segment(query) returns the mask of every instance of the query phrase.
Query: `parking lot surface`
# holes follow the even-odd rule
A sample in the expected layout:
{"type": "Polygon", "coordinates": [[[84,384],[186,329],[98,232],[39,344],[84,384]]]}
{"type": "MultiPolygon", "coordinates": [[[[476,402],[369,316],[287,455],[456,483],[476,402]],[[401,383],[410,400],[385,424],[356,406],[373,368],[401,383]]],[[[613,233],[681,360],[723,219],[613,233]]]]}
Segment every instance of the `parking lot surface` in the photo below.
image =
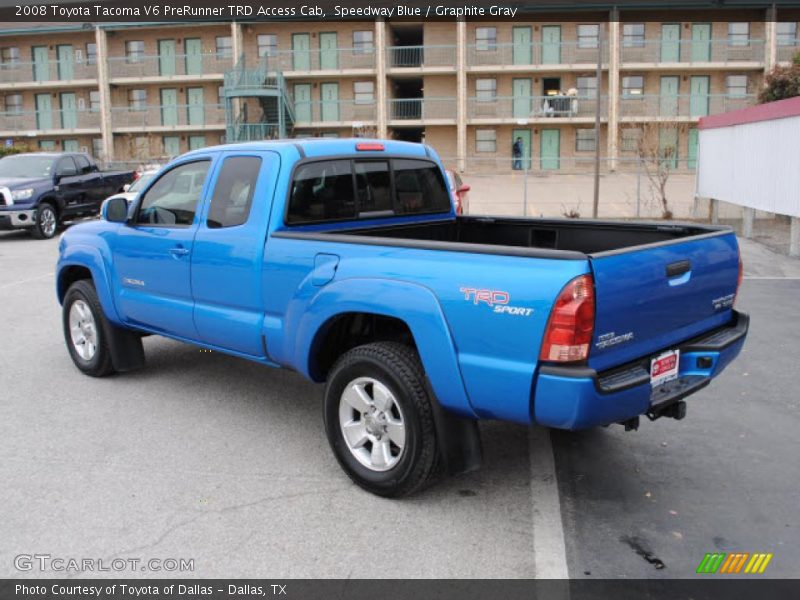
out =
{"type": "Polygon", "coordinates": [[[116,557],[194,559],[193,573],[85,573],[89,576],[310,577],[400,578],[411,577],[691,577],[706,552],[774,552],[767,574],[776,577],[799,577],[800,463],[796,460],[800,419],[796,379],[800,342],[800,261],[774,255],[754,244],[743,244],[747,276],[738,306],[752,315],[751,332],[743,354],[718,380],[689,400],[688,417],[680,422],[663,419],[626,434],[619,425],[580,433],[551,432],[502,423],[482,424],[485,458],[481,471],[449,479],[410,499],[395,501],[372,497],[349,482],[328,449],[322,425],[321,388],[295,375],[157,337],[146,337],[147,369],[101,380],[83,376],[73,367],[65,349],[53,279],[58,241],[33,241],[22,232],[0,233],[0,297],[4,318],[0,342],[0,541],[0,577],[42,576],[38,571],[18,572],[13,563],[18,554],[49,554],[55,557],[111,560],[116,557]]]}

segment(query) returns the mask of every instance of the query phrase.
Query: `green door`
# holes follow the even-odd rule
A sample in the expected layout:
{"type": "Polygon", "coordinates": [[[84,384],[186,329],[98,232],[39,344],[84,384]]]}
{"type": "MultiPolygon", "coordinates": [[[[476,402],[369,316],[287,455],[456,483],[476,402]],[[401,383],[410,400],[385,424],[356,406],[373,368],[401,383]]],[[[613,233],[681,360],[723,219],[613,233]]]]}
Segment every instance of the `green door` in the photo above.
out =
{"type": "Polygon", "coordinates": [[[709,62],[711,59],[711,24],[707,23],[696,23],[692,25],[692,41],[691,62],[709,62]]]}
{"type": "Polygon", "coordinates": [[[532,64],[532,43],[531,28],[526,26],[524,27],[513,27],[512,32],[513,47],[512,56],[513,64],[518,65],[525,65],[532,64]]]}
{"type": "Polygon", "coordinates": [[[334,31],[333,33],[320,33],[319,37],[320,53],[320,69],[338,69],[338,52],[337,35],[334,31]]]}
{"type": "Polygon", "coordinates": [[[201,135],[197,135],[193,136],[189,136],[188,141],[189,150],[196,150],[204,148],[206,145],[206,141],[205,136],[201,135]]]}
{"type": "Polygon", "coordinates": [[[204,125],[204,92],[203,88],[187,88],[187,124],[196,126],[199,125],[204,125]]]}
{"type": "Polygon", "coordinates": [[[660,109],[659,116],[678,116],[678,106],[679,76],[662,76],[660,83],[660,109]]]}
{"type": "Polygon", "coordinates": [[[178,125],[178,111],[177,90],[173,88],[160,89],[161,113],[161,124],[164,126],[174,126],[178,125]]]}
{"type": "Polygon", "coordinates": [[[678,129],[674,127],[664,127],[659,130],[659,153],[662,158],[662,163],[673,169],[677,168],[678,160],[678,129]]]}
{"type": "Polygon", "coordinates": [[[527,78],[515,78],[512,82],[513,99],[512,102],[512,116],[515,118],[529,118],[531,113],[531,80],[527,78]]]}
{"type": "Polygon", "coordinates": [[[531,129],[514,129],[512,133],[512,146],[518,137],[522,138],[523,149],[522,158],[522,166],[523,170],[529,170],[531,167],[531,129]]]}
{"type": "Polygon", "coordinates": [[[166,157],[172,158],[180,154],[180,140],[179,136],[164,136],[162,142],[163,140],[163,150],[166,157]]]}
{"type": "Polygon", "coordinates": [[[202,74],[202,43],[200,38],[188,38],[184,40],[185,56],[185,69],[186,75],[198,75],[202,74]]]}
{"type": "Polygon", "coordinates": [[[74,53],[72,45],[58,45],[57,48],[58,72],[58,80],[70,80],[74,79],[74,53]]]}
{"type": "Polygon", "coordinates": [[[78,141],[74,139],[64,139],[63,142],[63,148],[64,152],[78,152],[79,148],[78,141]]]}
{"type": "Polygon", "coordinates": [[[559,64],[561,61],[561,30],[560,26],[542,26],[542,64],[559,64]]]}
{"type": "Polygon", "coordinates": [[[295,118],[297,122],[312,122],[311,84],[295,84],[293,89],[294,101],[295,118]]]}
{"type": "Polygon", "coordinates": [[[32,48],[33,76],[34,81],[46,81],[50,79],[49,72],[49,65],[48,46],[36,46],[32,48]]]}
{"type": "Polygon", "coordinates": [[[661,62],[680,62],[680,24],[662,24],[661,31],[661,62]]]}
{"type": "Polygon", "coordinates": [[[61,123],[62,129],[76,129],[78,125],[77,120],[77,106],[75,93],[71,92],[60,93],[61,123]]]}
{"type": "Polygon", "coordinates": [[[709,76],[692,76],[690,82],[690,116],[695,117],[701,117],[709,114],[709,76]]]}
{"type": "Polygon", "coordinates": [[[687,166],[691,169],[695,169],[697,165],[697,161],[698,139],[699,141],[698,131],[695,127],[688,130],[688,143],[687,166]]]}
{"type": "Polygon", "coordinates": [[[176,74],[176,44],[175,40],[170,39],[166,40],[158,40],[158,53],[159,75],[162,76],[172,76],[176,74]]]}
{"type": "Polygon", "coordinates": [[[321,83],[321,121],[339,121],[338,91],[338,83],[321,83]]]}
{"type": "Polygon", "coordinates": [[[292,66],[293,70],[303,71],[307,71],[311,69],[310,58],[310,36],[306,33],[300,34],[292,34],[292,53],[293,57],[292,66]]]}
{"type": "Polygon", "coordinates": [[[540,137],[540,168],[543,170],[558,170],[560,167],[560,130],[556,129],[542,129],[540,137]]]}
{"type": "Polygon", "coordinates": [[[35,94],[36,118],[37,129],[41,130],[52,129],[53,127],[51,98],[49,93],[35,94]]]}

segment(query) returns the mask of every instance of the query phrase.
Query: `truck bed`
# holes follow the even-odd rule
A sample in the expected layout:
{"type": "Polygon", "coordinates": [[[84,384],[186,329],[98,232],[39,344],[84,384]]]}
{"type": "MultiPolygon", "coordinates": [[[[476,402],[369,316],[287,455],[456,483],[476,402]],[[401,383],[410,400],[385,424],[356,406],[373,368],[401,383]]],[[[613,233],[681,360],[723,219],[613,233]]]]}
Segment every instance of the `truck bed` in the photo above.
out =
{"type": "MultiPolygon", "coordinates": [[[[565,219],[531,219],[492,217],[459,217],[454,219],[397,225],[398,224],[355,228],[334,228],[303,232],[300,237],[315,237],[321,240],[412,247],[483,253],[534,256],[573,259],[590,255],[595,256],[609,254],[637,247],[664,244],[692,237],[699,238],[724,234],[730,231],[729,227],[680,223],[581,221],[565,219]]],[[[277,235],[293,237],[297,230],[291,233],[284,231],[277,235]]]]}

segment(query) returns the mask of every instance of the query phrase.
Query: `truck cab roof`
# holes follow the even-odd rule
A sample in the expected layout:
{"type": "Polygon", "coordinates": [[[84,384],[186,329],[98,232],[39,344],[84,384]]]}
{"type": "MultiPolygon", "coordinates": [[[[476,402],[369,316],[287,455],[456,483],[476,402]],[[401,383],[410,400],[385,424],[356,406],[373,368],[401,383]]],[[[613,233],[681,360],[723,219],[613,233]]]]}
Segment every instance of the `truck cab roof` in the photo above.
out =
{"type": "Polygon", "coordinates": [[[364,138],[298,138],[282,140],[269,140],[220,145],[192,151],[182,156],[187,157],[202,155],[206,155],[210,152],[274,151],[283,154],[290,152],[298,154],[302,157],[317,157],[364,154],[374,155],[379,154],[437,158],[435,152],[428,146],[423,144],[391,140],[364,138]]]}

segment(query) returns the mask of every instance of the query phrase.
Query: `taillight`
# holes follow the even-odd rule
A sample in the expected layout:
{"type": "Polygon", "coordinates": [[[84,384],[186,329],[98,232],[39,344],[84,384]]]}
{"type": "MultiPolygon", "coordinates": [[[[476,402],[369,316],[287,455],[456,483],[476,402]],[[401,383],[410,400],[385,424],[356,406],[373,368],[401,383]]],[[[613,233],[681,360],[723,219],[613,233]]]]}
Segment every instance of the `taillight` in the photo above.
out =
{"type": "Polygon", "coordinates": [[[562,362],[572,362],[585,360],[588,356],[594,328],[595,308],[594,283],[592,276],[587,274],[577,277],[569,282],[563,289],[556,300],[551,312],[545,333],[540,355],[540,360],[562,362]]]}
{"type": "Polygon", "coordinates": [[[738,298],[743,278],[743,262],[741,258],[741,254],[739,252],[738,263],[738,272],[737,285],[734,300],[734,305],[738,298]]]}
{"type": "Polygon", "coordinates": [[[384,145],[381,143],[356,143],[356,151],[384,151],[384,145]]]}

